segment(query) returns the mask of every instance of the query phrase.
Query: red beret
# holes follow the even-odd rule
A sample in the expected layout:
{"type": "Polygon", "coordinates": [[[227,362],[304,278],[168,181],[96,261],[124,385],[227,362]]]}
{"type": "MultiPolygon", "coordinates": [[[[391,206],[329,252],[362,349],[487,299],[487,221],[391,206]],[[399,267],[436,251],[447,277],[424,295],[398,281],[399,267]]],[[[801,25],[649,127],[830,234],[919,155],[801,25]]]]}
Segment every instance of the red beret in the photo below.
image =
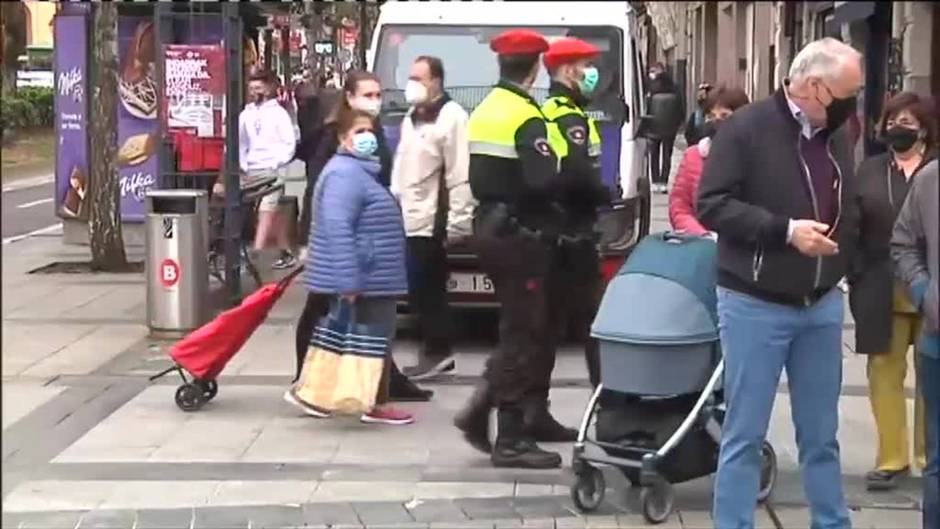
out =
{"type": "Polygon", "coordinates": [[[532,30],[519,29],[507,31],[497,36],[491,40],[490,45],[491,50],[500,55],[510,55],[539,54],[544,52],[549,48],[548,43],[542,35],[532,30]]]}
{"type": "Polygon", "coordinates": [[[583,40],[575,38],[562,38],[551,43],[548,50],[544,56],[544,61],[546,68],[553,69],[563,64],[571,63],[583,59],[594,59],[600,54],[600,50],[595,46],[583,40]]]}

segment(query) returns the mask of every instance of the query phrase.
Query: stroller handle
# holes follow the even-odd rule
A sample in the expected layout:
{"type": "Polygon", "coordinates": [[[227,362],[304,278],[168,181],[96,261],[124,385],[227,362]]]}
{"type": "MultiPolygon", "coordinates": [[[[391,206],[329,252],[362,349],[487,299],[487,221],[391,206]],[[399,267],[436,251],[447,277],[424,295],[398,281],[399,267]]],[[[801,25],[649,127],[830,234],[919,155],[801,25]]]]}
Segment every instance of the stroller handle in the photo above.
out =
{"type": "Polygon", "coordinates": [[[694,234],[681,231],[667,231],[662,233],[662,238],[666,243],[680,244],[692,241],[705,239],[709,239],[709,237],[694,234]]]}

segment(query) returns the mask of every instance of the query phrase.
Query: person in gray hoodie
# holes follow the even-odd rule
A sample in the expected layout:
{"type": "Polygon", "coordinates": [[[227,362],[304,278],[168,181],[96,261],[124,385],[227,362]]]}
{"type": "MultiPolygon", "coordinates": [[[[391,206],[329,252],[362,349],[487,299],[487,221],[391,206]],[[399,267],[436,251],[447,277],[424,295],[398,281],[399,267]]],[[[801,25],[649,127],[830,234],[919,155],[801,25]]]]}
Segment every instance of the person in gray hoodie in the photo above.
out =
{"type": "Polygon", "coordinates": [[[920,357],[921,390],[924,397],[927,463],[923,476],[923,529],[940,529],[940,320],[938,314],[938,283],[940,276],[937,259],[940,252],[940,184],[938,180],[938,161],[934,160],[915,175],[913,184],[896,221],[891,242],[891,251],[895,266],[895,274],[909,289],[913,303],[923,315],[922,334],[916,349],[920,357]]]}

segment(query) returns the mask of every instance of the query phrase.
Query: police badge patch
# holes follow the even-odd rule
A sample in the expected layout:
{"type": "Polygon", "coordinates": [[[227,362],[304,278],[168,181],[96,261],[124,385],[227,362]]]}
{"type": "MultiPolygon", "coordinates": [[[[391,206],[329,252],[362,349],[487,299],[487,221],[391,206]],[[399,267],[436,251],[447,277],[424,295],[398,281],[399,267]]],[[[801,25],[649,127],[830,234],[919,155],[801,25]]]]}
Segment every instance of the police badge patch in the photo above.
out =
{"type": "Polygon", "coordinates": [[[585,141],[587,136],[587,132],[585,128],[581,126],[574,126],[567,129],[567,135],[570,140],[574,143],[578,145],[583,145],[585,141]]]}
{"type": "Polygon", "coordinates": [[[550,156],[552,153],[551,148],[548,142],[545,138],[539,138],[534,141],[534,146],[535,150],[544,156],[550,156]]]}

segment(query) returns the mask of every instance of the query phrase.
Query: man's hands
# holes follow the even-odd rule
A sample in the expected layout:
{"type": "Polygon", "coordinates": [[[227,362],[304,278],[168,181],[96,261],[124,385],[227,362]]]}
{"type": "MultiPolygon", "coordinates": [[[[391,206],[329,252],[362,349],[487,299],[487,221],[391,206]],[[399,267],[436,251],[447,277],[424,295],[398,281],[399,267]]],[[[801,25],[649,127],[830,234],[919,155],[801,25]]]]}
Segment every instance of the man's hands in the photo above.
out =
{"type": "Polygon", "coordinates": [[[351,293],[349,294],[344,294],[340,295],[341,299],[350,303],[354,303],[358,298],[359,297],[359,293],[351,293]]]}
{"type": "Polygon", "coordinates": [[[791,232],[789,243],[803,254],[810,257],[831,256],[838,253],[838,244],[825,235],[829,229],[829,225],[811,220],[792,220],[790,227],[791,232]]]}

